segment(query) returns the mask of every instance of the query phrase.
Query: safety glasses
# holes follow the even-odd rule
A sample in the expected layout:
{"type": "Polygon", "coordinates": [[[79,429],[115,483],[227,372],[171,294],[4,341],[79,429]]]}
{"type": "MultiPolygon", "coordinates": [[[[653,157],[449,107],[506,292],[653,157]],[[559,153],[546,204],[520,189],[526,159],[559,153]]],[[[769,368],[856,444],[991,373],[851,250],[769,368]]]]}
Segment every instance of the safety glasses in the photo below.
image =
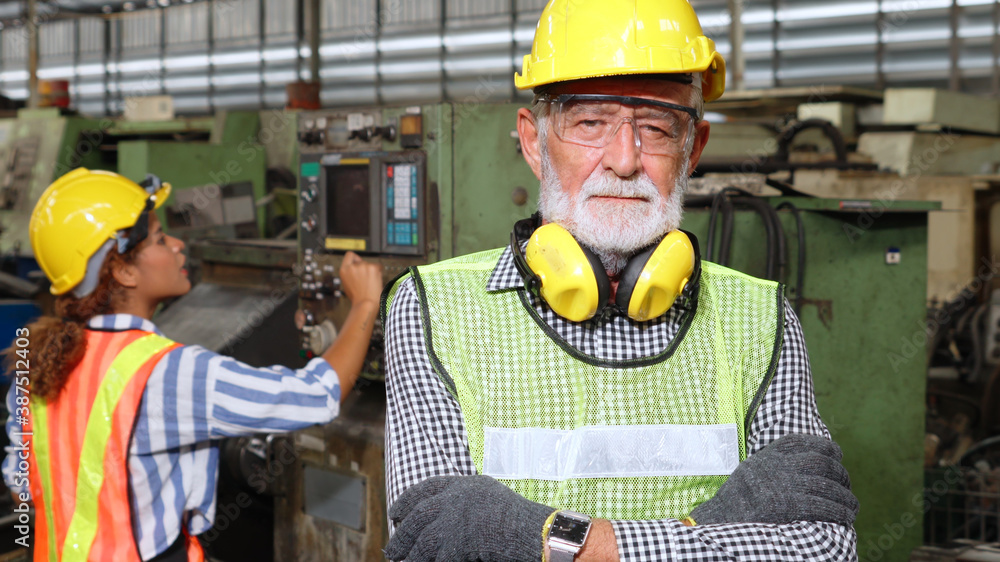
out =
{"type": "Polygon", "coordinates": [[[146,178],[137,184],[151,195],[146,201],[144,210],[140,213],[134,225],[127,230],[127,236],[122,237],[119,242],[119,253],[123,255],[147,238],[149,231],[149,212],[157,208],[158,196],[166,199],[169,195],[171,187],[169,183],[164,183],[158,176],[148,173],[146,178]]]}
{"type": "Polygon", "coordinates": [[[658,155],[677,155],[682,152],[693,129],[692,125],[698,120],[697,110],[691,107],[637,97],[593,94],[542,95],[539,100],[550,104],[549,114],[554,132],[563,141],[590,147],[602,148],[609,144],[624,123],[631,124],[636,146],[644,153],[658,155]]]}

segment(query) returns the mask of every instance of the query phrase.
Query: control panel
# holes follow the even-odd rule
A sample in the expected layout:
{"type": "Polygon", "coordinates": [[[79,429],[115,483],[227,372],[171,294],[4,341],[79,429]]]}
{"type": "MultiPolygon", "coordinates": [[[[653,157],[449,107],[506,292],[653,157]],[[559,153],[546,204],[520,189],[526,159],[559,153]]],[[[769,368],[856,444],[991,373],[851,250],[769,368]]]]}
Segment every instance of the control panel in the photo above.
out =
{"type": "MultiPolygon", "coordinates": [[[[428,249],[437,234],[428,230],[427,153],[418,149],[422,135],[420,113],[369,109],[356,111],[330,110],[303,113],[299,119],[299,233],[300,255],[299,312],[295,318],[301,333],[302,355],[307,358],[321,354],[336,339],[337,331],[350,309],[350,304],[340,291],[339,268],[346,251],[353,251],[383,268],[383,277],[387,283],[410,266],[428,263],[428,249]],[[403,136],[396,133],[400,121],[404,125],[403,136]]],[[[376,326],[362,375],[372,380],[383,377],[381,326],[376,326]]]]}
{"type": "MultiPolygon", "coordinates": [[[[298,114],[298,254],[297,258],[298,308],[295,317],[303,358],[321,355],[335,340],[351,308],[339,280],[345,254],[351,250],[381,267],[386,284],[408,268],[475,251],[499,247],[507,242],[513,222],[530,214],[534,207],[537,180],[519,152],[515,129],[518,104],[435,103],[418,107],[390,107],[306,111],[298,114]]],[[[336,420],[296,432],[292,442],[298,461],[287,466],[282,477],[286,493],[275,501],[275,562],[294,562],[321,553],[321,558],[339,560],[375,560],[388,540],[384,504],[385,410],[383,327],[376,322],[358,383],[343,400],[336,420]]]]}
{"type": "Polygon", "coordinates": [[[420,256],[424,254],[426,245],[425,220],[425,153],[418,151],[399,152],[331,153],[302,155],[300,170],[300,241],[304,248],[319,248],[326,251],[354,251],[359,253],[420,256]]]}
{"type": "Polygon", "coordinates": [[[394,120],[383,121],[381,111],[330,111],[315,113],[305,113],[299,121],[298,139],[300,146],[300,153],[321,153],[333,150],[351,151],[368,150],[380,150],[383,141],[395,141],[397,136],[397,126],[394,120]]]}

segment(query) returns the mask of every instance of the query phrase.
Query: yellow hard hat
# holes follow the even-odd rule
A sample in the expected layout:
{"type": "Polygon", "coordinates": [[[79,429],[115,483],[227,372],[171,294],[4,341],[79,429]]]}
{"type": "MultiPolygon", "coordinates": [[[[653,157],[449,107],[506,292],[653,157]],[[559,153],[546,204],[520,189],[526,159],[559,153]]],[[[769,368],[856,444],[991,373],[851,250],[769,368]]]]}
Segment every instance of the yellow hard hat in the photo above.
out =
{"type": "Polygon", "coordinates": [[[522,72],[515,75],[515,84],[520,89],[529,89],[557,82],[606,76],[642,74],[701,74],[704,100],[711,101],[720,97],[725,89],[725,60],[715,49],[715,43],[704,35],[696,14],[687,0],[551,0],[543,11],[536,30],[531,54],[524,57],[522,72]]]}
{"type": "Polygon", "coordinates": [[[142,213],[148,210],[147,202],[153,200],[153,208],[161,207],[170,194],[170,184],[164,182],[152,195],[136,183],[116,173],[78,168],[59,178],[46,189],[35,206],[29,222],[30,241],[37,261],[52,283],[51,294],[59,295],[71,290],[84,279],[89,259],[109,240],[116,238],[117,231],[133,227],[142,213]]]}

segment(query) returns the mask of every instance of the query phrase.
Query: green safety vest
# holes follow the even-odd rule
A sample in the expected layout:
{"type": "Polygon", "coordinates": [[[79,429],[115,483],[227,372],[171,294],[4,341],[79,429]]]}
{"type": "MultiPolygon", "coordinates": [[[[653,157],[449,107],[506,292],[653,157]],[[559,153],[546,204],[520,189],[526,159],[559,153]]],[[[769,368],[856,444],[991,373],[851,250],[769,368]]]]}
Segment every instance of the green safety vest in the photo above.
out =
{"type": "Polygon", "coordinates": [[[479,473],[493,476],[529,500],[606,519],[642,520],[686,517],[696,505],[712,497],[747,453],[747,431],[775,371],[783,335],[784,299],[780,285],[703,261],[696,309],[683,312],[680,330],[664,351],[654,356],[618,362],[587,356],[572,348],[544,324],[523,288],[488,292],[484,289],[503,249],[497,249],[414,268],[387,291],[384,312],[406,276],[414,279],[420,302],[426,344],[434,370],[461,406],[471,455],[479,473]]]}

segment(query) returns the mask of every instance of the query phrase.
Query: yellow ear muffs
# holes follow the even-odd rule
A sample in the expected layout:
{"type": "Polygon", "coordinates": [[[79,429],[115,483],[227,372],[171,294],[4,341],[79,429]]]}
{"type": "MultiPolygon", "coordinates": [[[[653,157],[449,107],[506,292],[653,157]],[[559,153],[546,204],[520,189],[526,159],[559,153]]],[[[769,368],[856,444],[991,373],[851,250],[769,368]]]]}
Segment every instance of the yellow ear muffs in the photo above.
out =
{"type": "Polygon", "coordinates": [[[552,222],[537,228],[531,236],[525,249],[525,259],[528,266],[540,282],[539,293],[554,312],[571,321],[580,322],[590,319],[609,302],[610,283],[601,261],[595,254],[579,244],[567,230],[552,222]]]}
{"type": "Polygon", "coordinates": [[[673,230],[660,243],[632,257],[621,274],[615,300],[617,305],[636,321],[646,321],[664,314],[673,304],[677,297],[681,294],[694,272],[695,264],[695,249],[689,237],[679,230],[673,230]]]}

